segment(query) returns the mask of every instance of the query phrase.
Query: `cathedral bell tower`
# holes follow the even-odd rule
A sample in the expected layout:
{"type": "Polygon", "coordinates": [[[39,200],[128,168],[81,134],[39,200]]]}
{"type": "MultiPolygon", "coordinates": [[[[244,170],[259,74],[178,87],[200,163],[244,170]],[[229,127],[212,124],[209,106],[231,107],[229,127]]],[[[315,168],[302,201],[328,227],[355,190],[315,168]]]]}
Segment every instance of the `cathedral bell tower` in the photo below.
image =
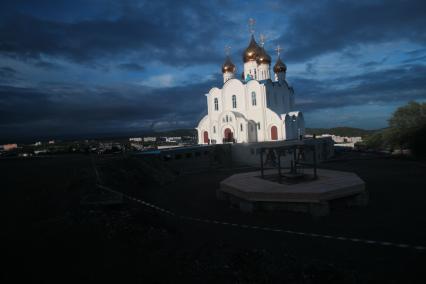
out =
{"type": "Polygon", "coordinates": [[[235,77],[236,67],[231,60],[229,55],[229,51],[230,47],[225,47],[226,55],[226,59],[223,65],[222,66],[223,79],[224,83],[230,79],[236,78],[235,77]]]}
{"type": "Polygon", "coordinates": [[[248,81],[249,80],[253,79],[257,79],[257,65],[258,65],[256,61],[260,48],[254,38],[254,35],[251,35],[251,39],[249,45],[246,49],[243,54],[244,70],[244,80],[248,81]]]}
{"type": "Polygon", "coordinates": [[[261,40],[261,45],[259,48],[258,54],[256,60],[256,61],[258,65],[257,76],[257,80],[266,80],[271,78],[270,75],[270,71],[271,57],[269,56],[264,48],[265,37],[266,36],[262,35],[260,36],[261,40]]]}
{"type": "Polygon", "coordinates": [[[277,53],[277,60],[273,68],[275,75],[275,80],[281,83],[282,82],[284,82],[286,78],[286,73],[287,67],[282,61],[280,57],[280,53],[282,49],[282,48],[278,45],[276,49],[277,53]]]}
{"type": "Polygon", "coordinates": [[[254,28],[255,20],[251,18],[249,20],[249,28],[251,36],[250,41],[248,46],[243,53],[244,71],[243,76],[243,80],[250,81],[248,80],[255,79],[255,81],[258,77],[257,70],[258,65],[256,61],[260,48],[256,41],[254,37],[254,28]]]}

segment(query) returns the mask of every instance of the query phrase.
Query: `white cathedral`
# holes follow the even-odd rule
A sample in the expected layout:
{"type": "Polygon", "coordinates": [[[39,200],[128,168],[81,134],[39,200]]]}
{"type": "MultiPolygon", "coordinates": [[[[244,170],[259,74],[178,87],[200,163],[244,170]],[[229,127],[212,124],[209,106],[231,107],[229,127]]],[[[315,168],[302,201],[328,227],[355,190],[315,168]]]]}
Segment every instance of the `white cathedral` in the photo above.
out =
{"type": "Polygon", "coordinates": [[[243,53],[244,69],[241,80],[235,78],[236,68],[228,55],[222,67],[223,79],[224,84],[221,89],[214,86],[206,95],[208,113],[199,123],[197,128],[199,144],[245,143],[250,142],[256,142],[297,139],[303,135],[305,131],[303,113],[294,109],[295,94],[293,89],[286,80],[286,74],[287,68],[280,58],[279,47],[277,60],[273,68],[274,80],[271,79],[271,57],[267,54],[263,42],[259,47],[252,33],[249,45],[243,53]]]}

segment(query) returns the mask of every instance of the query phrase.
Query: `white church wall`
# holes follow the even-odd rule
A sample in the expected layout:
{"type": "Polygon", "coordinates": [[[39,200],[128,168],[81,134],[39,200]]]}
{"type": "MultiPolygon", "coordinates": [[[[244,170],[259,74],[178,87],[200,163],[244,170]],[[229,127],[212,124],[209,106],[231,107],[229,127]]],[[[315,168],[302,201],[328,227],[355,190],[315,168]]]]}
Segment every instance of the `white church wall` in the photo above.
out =
{"type": "Polygon", "coordinates": [[[258,140],[257,127],[255,121],[251,120],[249,120],[247,124],[248,140],[248,142],[257,142],[258,140]]]}
{"type": "Polygon", "coordinates": [[[225,131],[228,127],[232,133],[234,137],[234,138],[238,138],[238,131],[237,133],[238,128],[238,124],[237,119],[232,111],[225,111],[219,116],[218,125],[219,132],[218,135],[218,143],[223,143],[223,139],[225,138],[225,131]]]}
{"type": "Polygon", "coordinates": [[[252,80],[247,83],[247,87],[246,89],[250,99],[249,107],[247,113],[247,119],[254,121],[256,125],[257,141],[263,141],[266,139],[266,135],[265,131],[266,123],[265,119],[266,113],[265,89],[264,85],[255,80],[252,80]],[[253,106],[251,102],[251,95],[252,91],[256,93],[256,106],[253,106]]]}
{"type": "Polygon", "coordinates": [[[244,86],[242,82],[236,79],[231,79],[226,82],[223,87],[222,92],[222,99],[224,107],[223,107],[222,111],[226,111],[231,110],[240,112],[244,112],[245,110],[245,105],[244,86]],[[236,108],[233,107],[233,103],[232,96],[235,95],[236,97],[236,108]]]}
{"type": "Polygon", "coordinates": [[[248,142],[248,125],[247,120],[241,117],[239,118],[237,118],[237,127],[236,131],[237,135],[237,143],[241,143],[248,142]]]}
{"type": "Polygon", "coordinates": [[[247,119],[251,119],[257,122],[259,122],[262,118],[262,114],[261,112],[263,107],[262,100],[262,90],[261,86],[258,81],[254,80],[250,80],[252,81],[247,82],[245,90],[246,102],[246,112],[245,112],[247,119]],[[254,92],[256,96],[256,104],[257,105],[253,106],[252,101],[252,93],[254,92]]]}
{"type": "Polygon", "coordinates": [[[221,94],[221,90],[215,87],[213,88],[212,88],[206,96],[207,96],[208,109],[208,113],[209,115],[213,115],[216,113],[221,111],[223,103],[222,100],[221,94]],[[218,99],[218,111],[215,111],[214,106],[214,100],[215,98],[218,99]]]}
{"type": "Polygon", "coordinates": [[[212,144],[216,144],[220,143],[220,141],[219,124],[217,120],[213,120],[215,121],[212,121],[210,125],[211,125],[210,130],[211,128],[211,142],[212,144]]]}
{"type": "Polygon", "coordinates": [[[210,139],[209,122],[209,116],[207,115],[203,117],[203,118],[200,122],[197,128],[198,138],[199,145],[200,144],[208,144],[204,142],[204,132],[207,131],[209,135],[209,139],[210,139]]]}
{"type": "Polygon", "coordinates": [[[267,108],[266,113],[266,117],[265,121],[264,134],[265,140],[270,141],[271,139],[271,130],[272,126],[276,126],[277,128],[277,140],[281,140],[284,139],[283,134],[283,123],[279,115],[273,111],[267,108]]]}

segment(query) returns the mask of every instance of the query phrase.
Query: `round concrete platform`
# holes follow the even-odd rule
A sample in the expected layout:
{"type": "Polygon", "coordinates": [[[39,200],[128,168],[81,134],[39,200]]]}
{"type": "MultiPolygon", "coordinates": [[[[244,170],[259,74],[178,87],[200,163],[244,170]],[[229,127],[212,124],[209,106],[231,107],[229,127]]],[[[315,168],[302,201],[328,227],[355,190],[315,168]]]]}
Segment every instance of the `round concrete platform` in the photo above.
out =
{"type": "MultiPolygon", "coordinates": [[[[261,178],[259,171],[232,175],[220,183],[220,188],[217,192],[217,197],[222,200],[227,200],[236,205],[243,211],[250,212],[260,209],[267,210],[284,210],[310,213],[314,216],[323,216],[329,214],[331,203],[343,203],[347,206],[365,206],[368,202],[368,195],[365,189],[365,183],[355,173],[318,169],[318,179],[293,183],[280,183],[261,178]]],[[[277,170],[265,170],[264,175],[277,175],[277,170]]]]}

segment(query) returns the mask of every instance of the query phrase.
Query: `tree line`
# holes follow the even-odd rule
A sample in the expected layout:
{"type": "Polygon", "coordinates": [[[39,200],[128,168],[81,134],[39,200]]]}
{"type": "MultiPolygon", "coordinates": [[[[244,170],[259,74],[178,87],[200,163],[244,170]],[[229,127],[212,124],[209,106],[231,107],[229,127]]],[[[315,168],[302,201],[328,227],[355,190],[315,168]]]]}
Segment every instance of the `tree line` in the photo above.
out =
{"type": "Polygon", "coordinates": [[[413,101],[404,106],[398,108],[393,114],[388,123],[388,128],[379,131],[366,137],[365,141],[358,145],[361,147],[374,150],[386,150],[392,152],[398,149],[402,154],[405,149],[410,150],[413,156],[420,158],[426,158],[426,103],[421,103],[413,101]]]}

